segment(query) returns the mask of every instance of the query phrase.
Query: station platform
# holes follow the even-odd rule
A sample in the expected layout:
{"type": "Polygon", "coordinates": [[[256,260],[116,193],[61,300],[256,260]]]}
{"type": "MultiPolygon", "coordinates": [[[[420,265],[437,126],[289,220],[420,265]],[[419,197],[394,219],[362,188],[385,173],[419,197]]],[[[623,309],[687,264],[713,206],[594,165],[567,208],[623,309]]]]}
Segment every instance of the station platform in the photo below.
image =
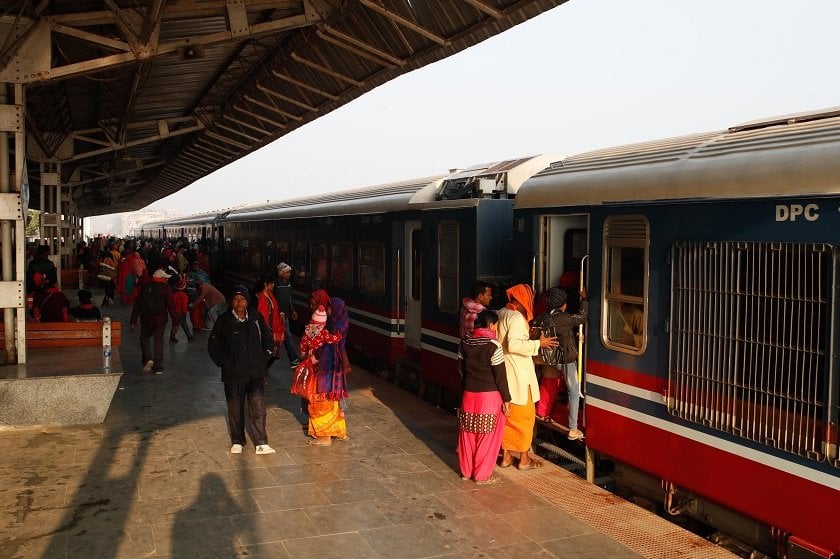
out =
{"type": "Polygon", "coordinates": [[[484,486],[460,480],[454,448],[457,435],[457,418],[356,367],[350,376],[351,394],[347,417],[350,440],[323,447],[308,446],[298,398],[288,393],[292,375],[287,364],[274,363],[267,392],[269,442],[278,453],[258,457],[249,445],[243,454],[231,456],[221,375],[206,353],[207,332],[197,332],[197,341],[166,344],[163,375],[143,374],[137,338],[128,328],[128,307],[107,307],[111,318],[123,321],[124,334],[120,353],[122,377],[104,423],[91,425],[0,430],[0,559],[92,558],[409,558],[432,557],[461,558],[730,558],[734,555],[549,463],[536,470],[496,469],[502,483],[484,486]]]}

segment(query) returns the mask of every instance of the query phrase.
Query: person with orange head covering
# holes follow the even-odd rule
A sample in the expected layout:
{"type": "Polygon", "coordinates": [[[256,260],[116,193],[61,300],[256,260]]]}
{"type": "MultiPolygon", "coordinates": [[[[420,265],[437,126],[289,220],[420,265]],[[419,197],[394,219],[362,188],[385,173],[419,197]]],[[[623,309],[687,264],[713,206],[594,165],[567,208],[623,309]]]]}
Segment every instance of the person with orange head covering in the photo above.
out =
{"type": "Polygon", "coordinates": [[[517,284],[506,291],[509,302],[499,313],[499,320],[497,326],[497,335],[503,351],[509,391],[511,397],[510,410],[504,430],[502,440],[503,453],[501,467],[509,467],[513,462],[512,452],[519,453],[518,469],[526,470],[542,466],[542,461],[531,457],[529,453],[532,442],[535,419],[535,401],[539,401],[539,386],[533,360],[541,347],[556,347],[558,343],[556,338],[548,338],[541,334],[539,340],[530,340],[529,322],[533,319],[533,291],[528,284],[517,284]]]}

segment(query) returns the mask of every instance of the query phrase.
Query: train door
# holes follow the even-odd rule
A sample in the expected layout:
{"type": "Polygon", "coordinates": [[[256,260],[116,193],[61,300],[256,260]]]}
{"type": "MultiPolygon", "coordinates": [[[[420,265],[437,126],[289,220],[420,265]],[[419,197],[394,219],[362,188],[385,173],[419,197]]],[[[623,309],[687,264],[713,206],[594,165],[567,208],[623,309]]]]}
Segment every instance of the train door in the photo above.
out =
{"type": "Polygon", "coordinates": [[[549,288],[558,286],[572,288],[576,291],[580,284],[581,265],[588,248],[588,215],[582,215],[540,216],[540,238],[534,290],[538,296],[549,288]]]}
{"type": "Polygon", "coordinates": [[[421,222],[417,221],[406,221],[405,226],[405,281],[403,298],[405,311],[405,339],[406,347],[419,352],[421,345],[422,269],[422,257],[423,251],[421,222]]]}

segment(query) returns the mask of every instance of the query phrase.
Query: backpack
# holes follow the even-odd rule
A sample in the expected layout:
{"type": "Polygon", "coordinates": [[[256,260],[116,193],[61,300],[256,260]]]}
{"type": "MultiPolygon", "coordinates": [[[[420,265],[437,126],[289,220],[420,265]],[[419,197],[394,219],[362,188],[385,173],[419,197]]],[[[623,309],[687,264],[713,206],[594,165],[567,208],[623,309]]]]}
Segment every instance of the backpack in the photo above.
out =
{"type": "Polygon", "coordinates": [[[147,316],[162,314],[165,310],[166,304],[163,284],[155,281],[151,281],[143,284],[138,299],[139,309],[142,314],[147,316]]]}

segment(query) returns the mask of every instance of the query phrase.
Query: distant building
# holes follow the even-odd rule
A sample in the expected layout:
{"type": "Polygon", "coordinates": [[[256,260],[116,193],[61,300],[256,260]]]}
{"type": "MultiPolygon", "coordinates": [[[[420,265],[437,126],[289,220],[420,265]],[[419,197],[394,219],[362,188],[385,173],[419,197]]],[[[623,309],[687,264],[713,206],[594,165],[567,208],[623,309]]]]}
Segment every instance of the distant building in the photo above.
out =
{"type": "Polygon", "coordinates": [[[182,213],[178,210],[173,209],[155,210],[146,209],[124,214],[122,218],[122,235],[127,236],[134,236],[141,226],[149,222],[180,217],[182,213]]]}

